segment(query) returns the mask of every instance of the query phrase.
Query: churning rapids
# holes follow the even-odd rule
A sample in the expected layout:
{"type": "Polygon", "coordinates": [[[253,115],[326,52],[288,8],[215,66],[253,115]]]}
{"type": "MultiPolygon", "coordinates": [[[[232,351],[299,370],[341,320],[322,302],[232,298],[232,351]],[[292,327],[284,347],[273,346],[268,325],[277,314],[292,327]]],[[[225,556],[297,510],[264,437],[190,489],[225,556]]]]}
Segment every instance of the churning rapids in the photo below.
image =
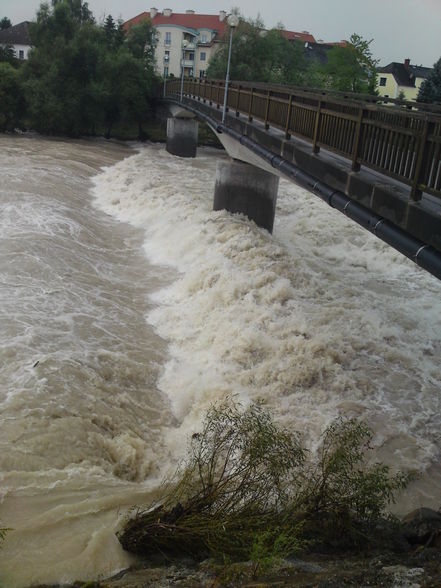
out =
{"type": "Polygon", "coordinates": [[[396,507],[401,511],[422,505],[438,508],[441,503],[440,428],[441,390],[441,284],[310,194],[288,182],[281,181],[273,238],[242,217],[211,211],[216,161],[223,153],[202,148],[194,161],[169,156],[162,146],[129,147],[98,141],[64,141],[4,136],[0,138],[0,335],[0,526],[12,527],[0,552],[0,585],[11,588],[108,576],[132,563],[120,547],[114,533],[129,507],[150,499],[165,469],[173,467],[207,407],[215,400],[234,393],[244,402],[262,397],[281,423],[300,431],[313,450],[325,425],[338,414],[361,417],[375,429],[376,458],[398,468],[422,470],[422,475],[396,507]]]}

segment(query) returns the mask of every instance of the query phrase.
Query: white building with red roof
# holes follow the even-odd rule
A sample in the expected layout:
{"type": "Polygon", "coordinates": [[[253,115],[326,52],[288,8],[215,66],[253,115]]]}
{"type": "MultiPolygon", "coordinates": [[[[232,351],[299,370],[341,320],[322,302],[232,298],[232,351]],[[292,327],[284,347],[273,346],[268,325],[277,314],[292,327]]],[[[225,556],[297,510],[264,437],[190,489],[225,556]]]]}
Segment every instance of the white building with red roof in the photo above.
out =
{"type": "MultiPolygon", "coordinates": [[[[181,62],[184,55],[184,75],[192,77],[205,77],[209,62],[211,58],[225,40],[225,36],[228,28],[226,11],[220,11],[217,15],[198,14],[192,10],[188,10],[184,13],[174,13],[172,9],[166,8],[162,12],[155,8],[150,8],[150,10],[142,13],[124,23],[124,28],[127,29],[148,19],[156,29],[157,41],[155,55],[157,73],[162,76],[181,76],[181,62]],[[183,50],[183,40],[187,44],[183,50]]],[[[292,42],[302,42],[307,48],[317,44],[313,35],[307,31],[297,32],[283,29],[279,32],[288,40],[292,42]]]]}
{"type": "Polygon", "coordinates": [[[173,75],[177,77],[181,76],[181,62],[183,55],[183,41],[187,41],[184,51],[184,75],[195,77],[204,77],[210,59],[219,46],[227,29],[226,12],[222,11],[217,15],[196,14],[193,10],[188,10],[184,13],[175,13],[170,9],[164,9],[161,13],[155,8],[151,8],[149,12],[144,12],[124,23],[125,29],[140,23],[146,19],[150,19],[157,32],[157,42],[155,54],[157,72],[163,76],[173,75]]]}

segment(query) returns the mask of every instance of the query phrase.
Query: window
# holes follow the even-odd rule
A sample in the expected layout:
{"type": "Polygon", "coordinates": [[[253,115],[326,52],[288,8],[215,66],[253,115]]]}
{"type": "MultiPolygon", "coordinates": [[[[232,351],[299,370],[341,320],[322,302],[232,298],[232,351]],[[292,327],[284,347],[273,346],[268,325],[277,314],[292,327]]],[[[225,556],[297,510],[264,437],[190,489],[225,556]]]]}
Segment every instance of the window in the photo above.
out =
{"type": "Polygon", "coordinates": [[[164,59],[165,62],[169,62],[170,58],[170,51],[166,50],[165,52],[164,59]]]}
{"type": "Polygon", "coordinates": [[[200,61],[206,61],[206,52],[201,52],[200,55],[200,61]]]}
{"type": "Polygon", "coordinates": [[[201,43],[207,43],[207,34],[201,34],[201,43]]]}
{"type": "Polygon", "coordinates": [[[201,78],[205,78],[206,74],[205,70],[200,70],[199,73],[199,77],[201,78]]]}
{"type": "Polygon", "coordinates": [[[170,45],[171,43],[171,32],[166,32],[165,35],[165,43],[166,45],[170,45]]]}
{"type": "Polygon", "coordinates": [[[168,77],[169,73],[169,69],[168,67],[164,67],[164,78],[168,77]]]}
{"type": "Polygon", "coordinates": [[[381,77],[379,81],[379,85],[382,86],[386,86],[387,80],[387,78],[383,77],[381,77]]]}
{"type": "Polygon", "coordinates": [[[191,61],[194,61],[194,52],[190,52],[189,55],[188,59],[191,61]]]}
{"type": "Polygon", "coordinates": [[[24,59],[24,52],[23,50],[19,50],[19,59],[24,59]]]}

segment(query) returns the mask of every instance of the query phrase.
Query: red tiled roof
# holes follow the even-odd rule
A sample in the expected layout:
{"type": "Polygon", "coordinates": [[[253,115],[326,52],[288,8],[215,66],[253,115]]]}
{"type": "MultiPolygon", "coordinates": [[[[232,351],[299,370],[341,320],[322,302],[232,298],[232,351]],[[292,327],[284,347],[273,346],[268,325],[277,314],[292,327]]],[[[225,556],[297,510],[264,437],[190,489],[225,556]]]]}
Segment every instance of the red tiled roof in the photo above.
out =
{"type": "Polygon", "coordinates": [[[288,31],[284,30],[280,30],[281,34],[287,39],[291,41],[293,41],[297,40],[303,42],[315,43],[315,39],[312,35],[308,33],[288,31]]]}
{"type": "MultiPolygon", "coordinates": [[[[219,37],[223,35],[226,29],[226,20],[222,21],[219,20],[219,15],[186,14],[173,13],[168,17],[159,12],[151,19],[154,26],[163,25],[177,25],[183,27],[194,29],[204,29],[217,30],[219,37]]],[[[150,19],[150,12],[144,12],[139,15],[125,22],[123,26],[126,29],[141,22],[146,19],[150,19]]]]}

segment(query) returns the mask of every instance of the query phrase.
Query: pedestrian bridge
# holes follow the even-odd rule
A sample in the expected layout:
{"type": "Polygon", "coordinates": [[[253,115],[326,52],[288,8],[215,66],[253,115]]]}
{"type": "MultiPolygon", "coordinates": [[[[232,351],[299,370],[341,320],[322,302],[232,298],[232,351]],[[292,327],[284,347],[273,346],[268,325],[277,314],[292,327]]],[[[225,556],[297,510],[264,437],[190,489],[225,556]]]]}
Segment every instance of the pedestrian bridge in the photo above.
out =
{"type": "Polygon", "coordinates": [[[303,186],[398,250],[441,280],[441,108],[389,100],[379,97],[366,97],[343,93],[331,94],[297,88],[240,82],[233,82],[228,85],[226,117],[222,123],[222,109],[225,97],[225,82],[216,80],[174,79],[166,82],[161,91],[162,99],[173,115],[168,121],[167,148],[173,154],[184,156],[196,155],[197,119],[207,122],[216,134],[233,161],[218,164],[213,208],[245,213],[258,224],[272,231],[277,193],[278,177],[283,176],[303,186]]]}

